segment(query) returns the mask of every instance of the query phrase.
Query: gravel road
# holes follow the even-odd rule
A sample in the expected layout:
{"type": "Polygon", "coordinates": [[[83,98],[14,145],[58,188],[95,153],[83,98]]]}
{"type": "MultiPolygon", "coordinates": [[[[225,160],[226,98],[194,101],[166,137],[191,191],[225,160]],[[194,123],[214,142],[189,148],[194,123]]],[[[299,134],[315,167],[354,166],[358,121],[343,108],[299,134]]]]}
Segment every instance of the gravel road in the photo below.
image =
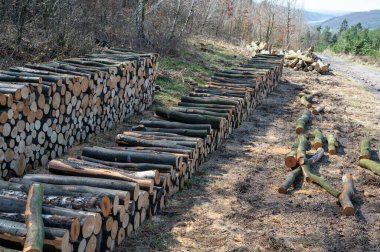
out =
{"type": "Polygon", "coordinates": [[[330,68],[335,72],[338,72],[362,84],[362,85],[375,93],[380,97],[380,68],[370,67],[365,66],[339,58],[340,57],[330,55],[322,54],[317,55],[322,58],[323,61],[330,64],[330,68]]]}

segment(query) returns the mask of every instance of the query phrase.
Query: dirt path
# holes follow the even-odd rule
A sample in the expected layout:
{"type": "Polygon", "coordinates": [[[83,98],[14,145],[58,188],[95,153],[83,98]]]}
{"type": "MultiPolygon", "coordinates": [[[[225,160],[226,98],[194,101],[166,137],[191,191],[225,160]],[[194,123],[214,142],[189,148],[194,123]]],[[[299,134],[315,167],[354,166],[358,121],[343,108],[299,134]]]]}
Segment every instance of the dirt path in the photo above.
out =
{"type": "Polygon", "coordinates": [[[170,206],[159,215],[148,221],[117,251],[302,251],[380,251],[380,178],[356,165],[357,145],[362,135],[368,135],[373,138],[374,146],[380,147],[379,117],[380,101],[371,93],[356,83],[338,76],[322,76],[286,70],[284,81],[243,125],[236,130],[231,137],[202,167],[184,191],[180,192],[170,200],[170,206]],[[343,217],[335,199],[317,186],[312,184],[300,185],[288,195],[277,194],[277,186],[284,180],[286,173],[282,159],[295,138],[294,123],[304,109],[300,105],[297,95],[302,89],[319,93],[315,100],[326,105],[326,114],[314,117],[309,131],[319,127],[324,133],[331,132],[338,133],[340,142],[337,156],[326,156],[312,169],[340,189],[342,173],[353,173],[357,192],[354,205],[358,208],[355,217],[343,217]],[[363,196],[371,194],[376,197],[363,196]]]}
{"type": "Polygon", "coordinates": [[[365,87],[366,87],[370,90],[373,90],[380,98],[380,69],[378,68],[361,65],[357,63],[354,63],[336,56],[324,54],[318,54],[323,60],[323,61],[331,64],[331,69],[335,72],[339,72],[348,77],[360,83],[365,87]]]}

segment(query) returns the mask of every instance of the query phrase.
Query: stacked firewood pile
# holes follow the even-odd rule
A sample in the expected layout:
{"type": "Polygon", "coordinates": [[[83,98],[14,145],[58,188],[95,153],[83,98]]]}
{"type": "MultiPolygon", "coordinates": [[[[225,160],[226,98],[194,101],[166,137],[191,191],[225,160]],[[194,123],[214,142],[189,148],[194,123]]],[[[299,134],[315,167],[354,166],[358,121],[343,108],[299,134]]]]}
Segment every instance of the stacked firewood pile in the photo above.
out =
{"type": "Polygon", "coordinates": [[[285,157],[285,165],[289,171],[288,175],[282,185],[278,188],[278,192],[281,193],[286,194],[292,185],[297,183],[297,178],[304,176],[303,177],[304,181],[310,183],[315,183],[324,189],[334,197],[338,199],[338,203],[343,207],[343,213],[347,216],[351,216],[355,214],[355,209],[351,201],[354,193],[354,186],[353,179],[351,174],[344,174],[342,178],[342,190],[340,191],[323,178],[314,174],[312,171],[312,165],[319,161],[323,156],[325,151],[324,146],[326,146],[329,155],[337,155],[336,147],[338,144],[335,134],[330,133],[326,137],[320,129],[316,129],[310,134],[306,134],[306,127],[311,121],[312,115],[316,116],[324,112],[324,106],[320,105],[313,108],[312,102],[313,96],[305,93],[300,93],[300,102],[307,108],[297,120],[295,130],[297,137],[291,148],[291,150],[285,157]],[[308,151],[311,147],[315,152],[308,156],[308,151]]]}
{"type": "Polygon", "coordinates": [[[329,64],[324,63],[321,58],[320,58],[313,52],[314,48],[310,47],[306,52],[299,51],[295,52],[296,51],[290,51],[285,53],[285,61],[284,66],[287,67],[291,68],[296,71],[300,71],[309,72],[315,71],[321,74],[325,74],[329,72],[329,64]]]}
{"type": "Polygon", "coordinates": [[[279,56],[255,56],[248,63],[232,69],[215,73],[208,85],[195,87],[192,93],[183,97],[176,107],[168,108],[157,108],[155,117],[144,120],[130,130],[117,135],[115,140],[118,146],[105,148],[96,146],[83,148],[77,157],[64,160],[51,160],[48,165],[51,175],[29,174],[21,178],[12,178],[9,182],[0,182],[0,245],[5,246],[10,244],[17,245],[12,248],[20,248],[26,245],[25,238],[32,232],[25,229],[26,213],[29,197],[26,192],[38,184],[44,188],[44,192],[41,196],[41,218],[45,227],[40,233],[45,233],[45,240],[38,242],[51,250],[72,251],[111,251],[143,223],[145,219],[155,214],[164,207],[170,195],[184,188],[186,182],[207,158],[255,108],[278,83],[282,73],[283,59],[279,56]],[[13,228],[21,225],[22,233],[13,228]]]}
{"type": "Polygon", "coordinates": [[[98,133],[110,128],[116,123],[123,120],[127,116],[145,109],[150,106],[154,98],[154,87],[157,71],[157,55],[131,52],[121,49],[114,48],[79,58],[74,58],[42,64],[28,64],[23,67],[14,67],[6,71],[0,71],[0,149],[1,177],[6,179],[24,174],[25,170],[30,170],[37,165],[46,165],[48,161],[62,155],[71,146],[75,143],[79,143],[93,133],[98,133]]]}

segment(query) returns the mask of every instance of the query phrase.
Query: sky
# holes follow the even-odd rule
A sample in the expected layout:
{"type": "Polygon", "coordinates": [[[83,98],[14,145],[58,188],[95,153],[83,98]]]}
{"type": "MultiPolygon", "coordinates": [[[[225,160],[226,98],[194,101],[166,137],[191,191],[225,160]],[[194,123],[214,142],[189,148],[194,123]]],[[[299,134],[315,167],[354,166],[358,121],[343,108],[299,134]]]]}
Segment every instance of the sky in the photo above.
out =
{"type": "Polygon", "coordinates": [[[366,11],[376,9],[380,9],[380,0],[298,0],[298,2],[305,10],[332,11],[351,12],[362,11],[366,11]]]}

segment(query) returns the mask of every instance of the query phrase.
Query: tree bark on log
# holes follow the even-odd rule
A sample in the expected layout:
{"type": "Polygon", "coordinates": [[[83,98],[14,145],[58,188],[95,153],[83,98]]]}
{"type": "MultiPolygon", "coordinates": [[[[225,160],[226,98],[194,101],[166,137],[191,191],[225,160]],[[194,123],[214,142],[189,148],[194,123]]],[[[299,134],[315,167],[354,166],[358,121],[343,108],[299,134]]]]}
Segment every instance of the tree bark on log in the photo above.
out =
{"type": "Polygon", "coordinates": [[[377,162],[369,159],[360,159],[359,162],[359,166],[366,169],[370,170],[377,175],[379,175],[380,177],[380,163],[377,162]]]}
{"type": "Polygon", "coordinates": [[[48,167],[49,171],[56,174],[65,175],[77,176],[88,177],[100,178],[121,180],[134,183],[139,184],[141,188],[146,190],[152,193],[153,187],[153,181],[146,179],[142,179],[135,177],[122,173],[115,171],[97,168],[83,167],[74,165],[73,163],[66,160],[53,160],[49,162],[48,167]]]}
{"type": "Polygon", "coordinates": [[[303,135],[299,135],[299,139],[298,140],[299,142],[297,150],[297,160],[300,165],[304,164],[304,160],[306,159],[306,152],[309,146],[309,144],[308,140],[306,136],[302,134],[303,135]]]}
{"type": "Polygon", "coordinates": [[[313,182],[317,184],[323,188],[329,193],[336,198],[338,198],[340,194],[341,193],[326,181],[320,177],[311,173],[310,168],[310,161],[307,159],[305,159],[305,163],[302,165],[301,165],[305,180],[310,183],[313,182]]]}
{"type": "Polygon", "coordinates": [[[328,151],[330,155],[335,155],[337,154],[336,149],[336,147],[337,143],[334,135],[333,134],[329,134],[327,137],[328,147],[328,151]]]}
{"type": "Polygon", "coordinates": [[[311,115],[310,111],[307,111],[302,114],[302,116],[297,120],[296,127],[296,132],[297,134],[301,134],[304,133],[306,124],[310,121],[311,117],[311,115]]]}
{"type": "Polygon", "coordinates": [[[293,169],[294,168],[297,166],[297,152],[299,140],[297,138],[297,141],[292,145],[291,150],[286,156],[285,159],[285,165],[288,167],[293,169]]]}
{"type": "Polygon", "coordinates": [[[120,151],[97,147],[85,147],[82,151],[82,156],[90,157],[91,158],[100,159],[106,161],[126,163],[150,163],[171,165],[175,167],[179,167],[180,163],[180,159],[177,155],[169,154],[165,153],[159,154],[140,153],[135,151],[120,151]]]}
{"type": "Polygon", "coordinates": [[[321,106],[318,106],[312,109],[312,113],[315,115],[317,115],[323,112],[325,108],[323,105],[319,105],[321,106]]]}
{"type": "Polygon", "coordinates": [[[323,146],[323,136],[322,132],[318,129],[315,130],[313,136],[314,134],[313,148],[316,149],[317,149],[323,146]]]}
{"type": "Polygon", "coordinates": [[[25,210],[25,222],[27,230],[27,233],[24,245],[23,252],[42,252],[43,250],[44,235],[45,235],[44,229],[44,225],[42,217],[43,188],[41,184],[33,184],[30,188],[27,196],[27,200],[25,210]]]}
{"type": "MultiPolygon", "coordinates": [[[[71,217],[54,215],[48,215],[42,214],[42,217],[45,228],[46,227],[61,228],[66,229],[70,231],[70,241],[75,243],[78,239],[80,234],[80,223],[79,219],[75,217],[71,217]]],[[[25,215],[20,213],[7,213],[1,212],[0,215],[0,219],[5,219],[11,221],[19,222],[24,223],[25,221],[25,215]]]]}
{"type": "Polygon", "coordinates": [[[370,159],[371,145],[371,143],[369,139],[363,139],[360,144],[360,154],[359,159],[370,159]]]}
{"type": "Polygon", "coordinates": [[[203,124],[209,124],[211,125],[213,129],[220,130],[225,123],[226,119],[218,117],[202,115],[195,115],[174,111],[168,109],[162,108],[157,108],[156,110],[156,114],[161,117],[172,120],[184,123],[203,124]]]}
{"type": "Polygon", "coordinates": [[[125,191],[130,192],[131,199],[136,200],[138,196],[140,188],[138,184],[130,182],[110,179],[104,179],[87,177],[87,178],[72,176],[64,176],[37,174],[28,174],[23,177],[23,180],[27,180],[41,183],[61,185],[82,186],[87,186],[91,187],[108,189],[113,190],[125,191]]]}
{"type": "MultiPolygon", "coordinates": [[[[288,173],[288,175],[286,179],[283,184],[279,187],[278,191],[279,193],[286,194],[291,185],[293,184],[296,178],[300,175],[302,171],[301,167],[298,166],[297,168],[288,173]]],[[[309,160],[310,164],[314,164],[315,163],[321,159],[324,153],[324,152],[323,148],[319,148],[316,152],[309,160]]]]}
{"type": "Polygon", "coordinates": [[[302,96],[300,100],[301,100],[301,103],[308,108],[311,108],[312,106],[311,99],[312,101],[312,96],[310,95],[306,95],[302,96]]]}
{"type": "Polygon", "coordinates": [[[355,209],[351,201],[354,194],[354,184],[352,174],[344,174],[342,178],[342,182],[343,188],[341,193],[339,196],[339,202],[343,209],[343,213],[347,216],[353,216],[355,213],[355,209]]]}
{"type": "MultiPolygon", "coordinates": [[[[56,228],[44,228],[44,242],[43,240],[44,251],[49,251],[49,249],[55,251],[62,251],[67,252],[71,251],[71,246],[69,240],[69,231],[67,230],[56,228]]],[[[21,247],[24,246],[25,239],[27,235],[27,229],[25,224],[1,219],[0,222],[0,241],[6,241],[15,244],[15,246],[21,247]]]]}

